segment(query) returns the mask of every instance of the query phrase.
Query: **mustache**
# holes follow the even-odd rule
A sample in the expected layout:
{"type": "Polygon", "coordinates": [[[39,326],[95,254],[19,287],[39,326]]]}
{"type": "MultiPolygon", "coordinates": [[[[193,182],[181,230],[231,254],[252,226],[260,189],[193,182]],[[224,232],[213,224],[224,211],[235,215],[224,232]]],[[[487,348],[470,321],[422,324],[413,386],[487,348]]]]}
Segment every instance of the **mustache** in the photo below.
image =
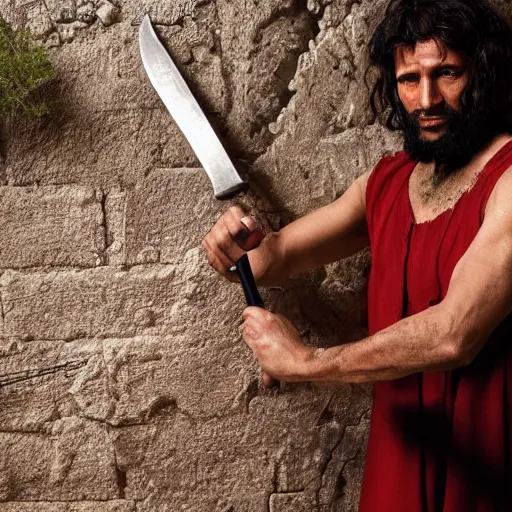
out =
{"type": "Polygon", "coordinates": [[[457,110],[452,108],[446,104],[442,104],[434,107],[430,109],[418,109],[414,111],[408,115],[417,122],[420,118],[429,117],[444,117],[451,118],[455,117],[460,114],[457,110]]]}

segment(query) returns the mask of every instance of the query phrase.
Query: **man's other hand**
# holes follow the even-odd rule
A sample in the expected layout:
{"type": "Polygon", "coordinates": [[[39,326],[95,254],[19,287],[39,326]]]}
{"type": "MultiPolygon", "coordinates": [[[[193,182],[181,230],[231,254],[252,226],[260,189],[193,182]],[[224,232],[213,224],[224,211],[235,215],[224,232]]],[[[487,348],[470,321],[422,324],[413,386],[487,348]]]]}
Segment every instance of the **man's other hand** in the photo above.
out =
{"type": "MultiPolygon", "coordinates": [[[[243,254],[259,245],[264,235],[253,218],[246,215],[242,209],[236,205],[228,209],[219,219],[203,240],[203,246],[210,264],[215,270],[232,282],[238,281],[237,273],[229,270],[243,254]]],[[[253,269],[256,278],[259,273],[259,260],[253,269]]],[[[251,266],[255,263],[250,258],[251,266]]]]}
{"type": "Polygon", "coordinates": [[[288,319],[281,315],[272,313],[259,307],[247,307],[243,313],[242,335],[245,342],[253,351],[263,372],[275,379],[282,381],[300,381],[307,380],[309,362],[312,360],[315,349],[307,347],[303,344],[297,330],[288,319]]]}

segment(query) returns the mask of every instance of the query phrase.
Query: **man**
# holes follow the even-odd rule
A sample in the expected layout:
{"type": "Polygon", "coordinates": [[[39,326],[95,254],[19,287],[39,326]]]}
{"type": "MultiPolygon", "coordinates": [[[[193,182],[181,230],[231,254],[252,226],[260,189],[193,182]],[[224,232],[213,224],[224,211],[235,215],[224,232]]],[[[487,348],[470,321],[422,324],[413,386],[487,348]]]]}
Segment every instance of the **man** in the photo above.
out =
{"type": "MultiPolygon", "coordinates": [[[[371,428],[360,507],[361,511],[482,512],[512,510],[512,310],[512,126],[512,32],[506,22],[483,0],[393,0],[370,43],[371,59],[382,72],[371,100],[376,113],[388,113],[387,126],[403,131],[405,151],[382,159],[373,171],[357,179],[340,199],[265,237],[248,255],[258,283],[270,286],[294,274],[347,257],[370,245],[373,259],[368,292],[369,338],[329,349],[314,349],[303,345],[297,331],[286,318],[255,307],[244,310],[243,336],[265,373],[265,380],[336,382],[342,383],[376,381],[371,428]]],[[[227,269],[261,237],[254,220],[235,207],[226,212],[203,241],[210,265],[233,282],[237,279],[227,269]]]]}

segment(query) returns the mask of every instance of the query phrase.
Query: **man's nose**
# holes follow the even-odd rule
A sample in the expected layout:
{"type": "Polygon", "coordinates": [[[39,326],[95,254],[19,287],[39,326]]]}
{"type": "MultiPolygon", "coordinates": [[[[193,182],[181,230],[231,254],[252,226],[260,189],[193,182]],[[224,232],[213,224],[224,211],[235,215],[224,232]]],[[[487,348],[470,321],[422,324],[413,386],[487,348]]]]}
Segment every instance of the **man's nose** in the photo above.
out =
{"type": "Polygon", "coordinates": [[[423,111],[428,110],[437,105],[442,101],[442,97],[436,84],[434,80],[428,79],[424,79],[420,81],[420,106],[423,111]]]}

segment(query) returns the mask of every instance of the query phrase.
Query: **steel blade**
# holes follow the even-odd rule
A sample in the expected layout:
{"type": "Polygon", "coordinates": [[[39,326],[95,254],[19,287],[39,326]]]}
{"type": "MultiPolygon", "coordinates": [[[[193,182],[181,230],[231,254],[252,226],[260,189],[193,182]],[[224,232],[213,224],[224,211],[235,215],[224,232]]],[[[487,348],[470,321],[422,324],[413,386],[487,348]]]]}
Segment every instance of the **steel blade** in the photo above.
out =
{"type": "Polygon", "coordinates": [[[139,42],[142,61],[148,76],[153,86],[191,146],[209,177],[213,186],[215,197],[220,198],[225,198],[247,188],[247,184],[240,177],[210,124],[170,56],[159,40],[152,26],[149,16],[145,15],[139,28],[139,42]]]}

